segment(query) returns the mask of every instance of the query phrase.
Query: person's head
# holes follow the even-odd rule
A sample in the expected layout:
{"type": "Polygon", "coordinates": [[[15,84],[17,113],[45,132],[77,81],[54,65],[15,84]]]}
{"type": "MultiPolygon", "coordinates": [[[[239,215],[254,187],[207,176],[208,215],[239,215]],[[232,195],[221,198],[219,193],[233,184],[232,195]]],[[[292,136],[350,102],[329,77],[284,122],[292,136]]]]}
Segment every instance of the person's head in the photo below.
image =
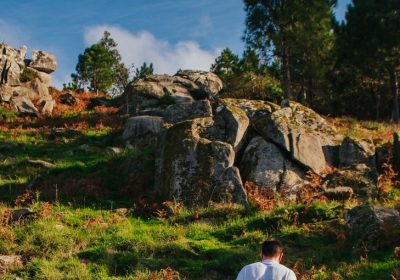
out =
{"type": "Polygon", "coordinates": [[[262,245],[262,257],[263,261],[265,259],[277,260],[275,261],[281,262],[283,254],[283,247],[281,243],[279,241],[275,240],[266,240],[268,241],[264,241],[262,245]]]}

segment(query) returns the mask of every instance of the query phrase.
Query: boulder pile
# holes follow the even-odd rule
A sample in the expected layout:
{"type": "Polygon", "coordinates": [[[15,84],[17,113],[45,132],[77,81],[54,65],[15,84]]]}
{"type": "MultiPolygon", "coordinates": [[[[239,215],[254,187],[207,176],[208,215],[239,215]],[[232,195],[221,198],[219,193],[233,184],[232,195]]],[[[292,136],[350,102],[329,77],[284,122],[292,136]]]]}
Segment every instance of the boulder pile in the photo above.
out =
{"type": "Polygon", "coordinates": [[[205,205],[211,201],[220,202],[233,202],[245,204],[247,199],[244,184],[248,180],[262,189],[266,188],[284,194],[291,199],[296,199],[301,188],[308,184],[308,176],[310,172],[322,177],[323,192],[328,196],[347,199],[354,195],[370,191],[363,188],[374,188],[376,184],[376,167],[375,150],[372,143],[356,140],[340,135],[329,122],[312,110],[298,103],[290,102],[283,107],[267,101],[238,99],[220,99],[217,94],[223,87],[222,81],[213,73],[208,72],[184,70],[173,76],[163,75],[150,75],[143,79],[130,83],[126,89],[125,94],[131,102],[123,105],[120,110],[126,110],[133,116],[128,120],[123,136],[128,140],[151,136],[157,139],[155,191],[163,199],[175,199],[189,205],[205,205]],[[365,179],[365,183],[357,189],[353,190],[352,179],[354,174],[365,179]],[[338,172],[330,177],[325,175],[333,166],[338,172]]]}
{"type": "Polygon", "coordinates": [[[51,114],[55,105],[55,102],[49,93],[49,89],[52,79],[51,75],[56,69],[57,63],[54,55],[44,51],[33,51],[30,59],[26,59],[27,47],[23,46],[19,50],[5,44],[0,44],[0,103],[7,103],[18,112],[31,115],[47,114],[51,114]]]}

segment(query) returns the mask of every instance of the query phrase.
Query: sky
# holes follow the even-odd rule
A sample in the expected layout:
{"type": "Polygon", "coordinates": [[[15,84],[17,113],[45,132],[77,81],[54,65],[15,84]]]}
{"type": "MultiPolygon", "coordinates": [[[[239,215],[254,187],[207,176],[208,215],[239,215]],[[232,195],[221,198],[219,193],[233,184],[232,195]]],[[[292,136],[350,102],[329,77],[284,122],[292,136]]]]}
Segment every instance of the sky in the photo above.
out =
{"type": "MultiPolygon", "coordinates": [[[[0,10],[0,41],[16,47],[24,45],[28,47],[28,58],[32,50],[36,49],[49,51],[56,55],[58,63],[57,71],[53,75],[53,85],[59,87],[63,84],[70,81],[70,74],[74,71],[78,55],[83,52],[85,48],[98,41],[105,30],[109,31],[117,43],[124,63],[129,66],[139,66],[144,62],[153,62],[156,73],[164,73],[173,74],[179,69],[190,69],[207,70],[223,48],[228,47],[238,54],[243,52],[244,44],[241,39],[244,29],[245,14],[243,0],[80,0],[18,0],[3,6],[0,10]]],[[[342,21],[350,0],[338,0],[338,5],[335,12],[338,19],[342,21]]]]}

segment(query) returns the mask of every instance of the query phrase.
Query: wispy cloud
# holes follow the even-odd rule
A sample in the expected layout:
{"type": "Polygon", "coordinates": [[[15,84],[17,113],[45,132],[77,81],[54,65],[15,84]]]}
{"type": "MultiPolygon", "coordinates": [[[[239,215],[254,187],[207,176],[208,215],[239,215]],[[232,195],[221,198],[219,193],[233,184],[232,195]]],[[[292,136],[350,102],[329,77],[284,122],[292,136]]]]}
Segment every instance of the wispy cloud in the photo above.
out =
{"type": "Polygon", "coordinates": [[[208,70],[216,57],[219,53],[220,49],[215,49],[210,51],[202,49],[198,43],[194,41],[181,41],[173,45],[167,41],[157,38],[149,32],[145,31],[134,33],[116,26],[103,25],[88,27],[84,33],[85,44],[90,45],[96,42],[102,37],[104,30],[109,31],[114,39],[118,44],[118,49],[125,64],[139,66],[144,62],[153,62],[156,73],[162,73],[173,74],[179,69],[185,69],[208,70]]]}
{"type": "Polygon", "coordinates": [[[209,33],[213,26],[211,19],[208,15],[202,15],[200,19],[198,25],[195,26],[191,35],[192,37],[197,38],[206,37],[209,33]]]}
{"type": "Polygon", "coordinates": [[[16,25],[10,23],[0,18],[0,43],[3,42],[15,47],[19,47],[20,45],[25,44],[27,39],[24,33],[21,28],[16,25]]]}

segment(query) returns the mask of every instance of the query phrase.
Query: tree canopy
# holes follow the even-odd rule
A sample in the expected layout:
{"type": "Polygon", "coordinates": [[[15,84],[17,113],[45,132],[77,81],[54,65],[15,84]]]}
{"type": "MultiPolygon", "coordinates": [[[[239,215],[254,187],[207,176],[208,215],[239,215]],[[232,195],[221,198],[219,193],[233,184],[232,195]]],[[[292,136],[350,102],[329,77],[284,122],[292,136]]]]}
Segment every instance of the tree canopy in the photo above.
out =
{"type": "Polygon", "coordinates": [[[333,7],[337,1],[331,0],[277,0],[273,1],[257,0],[244,0],[246,15],[246,28],[244,38],[247,45],[255,49],[263,58],[266,63],[278,62],[280,69],[280,77],[284,91],[284,95],[286,99],[293,98],[292,93],[292,85],[295,80],[300,82],[300,87],[304,89],[306,83],[309,83],[310,77],[314,78],[322,69],[323,61],[332,47],[332,39],[331,26],[333,15],[333,7]]]}
{"type": "Polygon", "coordinates": [[[122,92],[128,81],[129,74],[127,69],[121,61],[121,57],[117,49],[117,43],[111,38],[111,34],[107,31],[105,31],[103,36],[98,43],[92,45],[85,50],[84,53],[79,55],[76,67],[76,72],[71,75],[73,82],[79,85],[88,87],[89,90],[107,92],[112,88],[117,91],[122,92]]]}
{"type": "Polygon", "coordinates": [[[378,0],[354,0],[350,6],[346,15],[346,21],[337,27],[338,42],[337,47],[340,57],[340,62],[347,68],[357,68],[363,78],[363,82],[368,81],[369,86],[380,85],[384,84],[382,73],[387,73],[393,106],[392,111],[392,116],[394,120],[398,122],[400,120],[398,94],[399,96],[398,75],[400,64],[400,1],[396,0],[387,0],[383,2],[378,0]]]}

